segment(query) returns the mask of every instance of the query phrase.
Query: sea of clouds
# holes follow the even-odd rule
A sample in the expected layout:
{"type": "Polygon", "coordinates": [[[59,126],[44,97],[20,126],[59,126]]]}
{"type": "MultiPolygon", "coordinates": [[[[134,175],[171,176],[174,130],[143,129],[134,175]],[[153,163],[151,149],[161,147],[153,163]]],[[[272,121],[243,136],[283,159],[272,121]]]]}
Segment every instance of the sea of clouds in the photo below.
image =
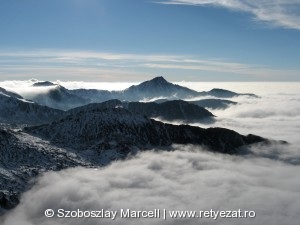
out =
{"type": "Polygon", "coordinates": [[[38,183],[29,191],[23,195],[20,205],[14,210],[8,214],[4,225],[18,224],[29,225],[46,225],[119,224],[227,224],[240,224],[259,225],[263,224],[294,225],[299,222],[300,196],[299,165],[293,165],[281,161],[258,157],[231,156],[211,153],[194,146],[174,146],[177,150],[173,152],[147,152],[140,154],[133,159],[117,162],[105,168],[94,169],[78,168],[70,169],[59,172],[46,173],[38,179],[38,183]],[[256,212],[256,217],[247,219],[227,218],[220,218],[216,220],[210,218],[180,219],[162,218],[142,219],[124,219],[117,216],[116,220],[96,218],[46,218],[43,213],[46,209],[83,210],[114,210],[118,211],[122,209],[141,210],[152,210],[156,208],[170,210],[193,210],[197,211],[204,210],[250,210],[256,212]]]}
{"type": "Polygon", "coordinates": [[[162,152],[157,149],[147,152],[143,152],[127,160],[115,162],[106,167],[97,169],[75,168],[62,171],[45,173],[36,180],[36,185],[22,196],[20,205],[6,215],[3,224],[8,225],[52,225],[57,224],[61,225],[136,224],[206,224],[235,225],[240,224],[259,225],[263,224],[282,225],[294,225],[300,222],[300,182],[299,178],[300,164],[300,84],[286,83],[197,83],[186,83],[186,85],[200,91],[204,89],[208,90],[212,87],[224,88],[239,92],[249,92],[258,94],[261,98],[238,97],[231,100],[240,103],[225,110],[211,110],[217,116],[215,124],[193,124],[199,126],[220,126],[235,130],[243,134],[251,133],[278,140],[288,140],[288,145],[273,144],[267,145],[256,145],[246,149],[242,155],[234,156],[212,153],[200,147],[189,145],[185,146],[177,145],[173,146],[174,151],[168,152],[162,152]],[[220,218],[216,220],[210,218],[180,219],[125,219],[117,217],[114,221],[110,219],[72,218],[47,218],[44,214],[45,209],[86,210],[119,210],[128,208],[134,210],[152,210],[156,208],[170,210],[252,210],[256,212],[256,217],[247,219],[227,218],[220,218]]]}

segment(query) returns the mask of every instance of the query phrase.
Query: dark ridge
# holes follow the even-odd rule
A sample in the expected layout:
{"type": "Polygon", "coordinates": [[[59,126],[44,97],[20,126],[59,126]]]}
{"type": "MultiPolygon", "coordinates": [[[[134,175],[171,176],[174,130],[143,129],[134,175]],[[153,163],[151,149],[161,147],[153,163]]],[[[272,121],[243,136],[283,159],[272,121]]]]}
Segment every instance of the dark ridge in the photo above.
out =
{"type": "Polygon", "coordinates": [[[242,94],[238,93],[223,89],[217,88],[215,88],[205,93],[208,95],[210,95],[215,97],[226,98],[230,98],[234,97],[241,96],[245,95],[253,97],[259,97],[254,94],[244,93],[242,94]]]}
{"type": "Polygon", "coordinates": [[[42,82],[37,82],[32,85],[32,86],[37,87],[44,87],[53,86],[57,85],[49,81],[44,81],[42,82]]]}
{"type": "Polygon", "coordinates": [[[100,109],[121,107],[126,109],[134,113],[144,115],[151,118],[158,118],[170,121],[176,120],[186,122],[199,122],[204,119],[214,118],[214,116],[212,113],[202,107],[180,100],[169,101],[164,103],[159,104],[154,102],[123,102],[119,100],[113,99],[115,100],[111,100],[101,103],[94,103],[84,106],[72,109],[66,112],[69,114],[73,114],[81,111],[85,111],[93,109],[100,109]]]}
{"type": "Polygon", "coordinates": [[[159,122],[138,114],[133,113],[123,108],[111,108],[101,109],[91,109],[72,114],[50,124],[25,128],[24,131],[34,135],[40,136],[54,143],[58,143],[70,148],[87,149],[102,141],[104,146],[110,146],[109,143],[113,141],[120,143],[127,143],[128,146],[136,146],[142,149],[152,146],[168,146],[172,144],[193,144],[206,146],[214,151],[232,154],[237,152],[237,148],[246,145],[266,140],[257,136],[252,136],[248,138],[231,130],[220,128],[212,128],[206,129],[185,125],[178,126],[159,122]]]}
{"type": "Polygon", "coordinates": [[[233,101],[222,99],[201,99],[203,100],[189,101],[189,102],[194,104],[205,108],[216,109],[225,109],[231,106],[231,105],[235,105],[238,103],[233,101]]]}
{"type": "MultiPolygon", "coordinates": [[[[217,109],[225,109],[231,106],[231,105],[235,105],[238,103],[233,101],[222,99],[200,99],[202,100],[197,100],[187,101],[185,102],[191,103],[204,108],[217,109]]],[[[174,99],[160,99],[153,101],[157,103],[162,103],[170,101],[174,101],[174,99]]],[[[178,100],[180,99],[175,99],[178,100]]]]}

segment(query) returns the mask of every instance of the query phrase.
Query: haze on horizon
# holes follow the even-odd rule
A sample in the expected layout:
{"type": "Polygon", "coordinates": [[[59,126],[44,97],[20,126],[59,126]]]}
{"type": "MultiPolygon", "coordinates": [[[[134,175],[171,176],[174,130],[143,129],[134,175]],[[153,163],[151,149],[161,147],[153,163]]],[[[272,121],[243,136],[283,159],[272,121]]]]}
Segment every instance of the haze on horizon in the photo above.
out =
{"type": "Polygon", "coordinates": [[[286,1],[231,0],[227,1],[215,0],[208,1],[202,0],[114,0],[23,0],[5,0],[0,2],[0,81],[11,80],[26,80],[33,78],[40,80],[47,80],[103,82],[138,82],[162,75],[171,81],[300,81],[300,67],[299,63],[300,53],[300,0],[286,1]]]}

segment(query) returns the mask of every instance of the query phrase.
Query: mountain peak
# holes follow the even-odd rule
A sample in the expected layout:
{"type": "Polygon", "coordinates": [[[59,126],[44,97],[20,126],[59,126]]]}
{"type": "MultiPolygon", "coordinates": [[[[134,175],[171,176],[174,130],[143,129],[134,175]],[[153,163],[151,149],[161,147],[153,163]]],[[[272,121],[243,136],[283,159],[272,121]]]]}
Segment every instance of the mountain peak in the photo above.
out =
{"type": "Polygon", "coordinates": [[[32,85],[32,86],[39,87],[44,87],[53,86],[57,85],[49,81],[44,81],[42,82],[37,82],[32,85]]]}
{"type": "Polygon", "coordinates": [[[157,77],[156,77],[149,81],[150,82],[161,83],[159,84],[165,83],[169,83],[163,76],[159,76],[157,77]]]}
{"type": "Polygon", "coordinates": [[[164,77],[160,76],[156,77],[150,80],[145,81],[138,85],[136,86],[139,87],[143,88],[143,89],[147,87],[147,88],[151,88],[151,89],[155,87],[158,88],[156,87],[164,88],[170,86],[174,86],[173,84],[167,81],[164,77]]]}
{"type": "Polygon", "coordinates": [[[167,97],[177,96],[177,98],[184,98],[193,97],[199,94],[198,93],[198,92],[172,83],[167,81],[164,77],[160,76],[159,76],[149,80],[145,81],[137,85],[134,85],[128,88],[123,92],[125,96],[124,100],[134,101],[138,101],[142,99],[149,99],[157,97],[167,97]]]}

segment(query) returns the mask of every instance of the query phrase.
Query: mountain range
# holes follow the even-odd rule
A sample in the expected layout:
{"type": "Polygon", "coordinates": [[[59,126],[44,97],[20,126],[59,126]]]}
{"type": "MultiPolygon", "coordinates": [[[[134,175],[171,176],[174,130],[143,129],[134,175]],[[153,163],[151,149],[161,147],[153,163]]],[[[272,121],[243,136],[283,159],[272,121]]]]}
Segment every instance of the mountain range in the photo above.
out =
{"type": "Polygon", "coordinates": [[[51,123],[43,125],[30,127],[26,127],[22,130],[15,131],[7,128],[0,128],[0,205],[4,211],[13,207],[18,203],[20,194],[31,187],[29,181],[41,173],[51,170],[60,170],[66,168],[78,166],[91,167],[106,165],[115,160],[125,159],[129,155],[133,155],[140,151],[150,150],[155,148],[170,151],[172,144],[189,144],[200,145],[212,151],[229,154],[239,154],[239,148],[243,146],[261,142],[269,142],[266,139],[253,135],[242,136],[234,131],[223,128],[210,128],[206,129],[185,125],[178,126],[164,123],[150,119],[145,116],[131,112],[123,108],[111,108],[95,109],[91,108],[86,110],[71,114],[64,117],[51,123]]]}
{"type": "Polygon", "coordinates": [[[171,121],[194,122],[209,121],[213,122],[214,115],[203,107],[187,102],[180,100],[167,101],[162,103],[148,102],[123,102],[119,100],[111,100],[100,103],[93,103],[71,109],[67,111],[60,110],[41,105],[25,99],[12,97],[7,95],[0,94],[0,123],[14,125],[35,125],[47,123],[63,117],[64,116],[80,111],[85,111],[91,109],[97,109],[121,107],[127,109],[132,112],[144,115],[148,117],[171,121]]]}
{"type": "Polygon", "coordinates": [[[211,128],[205,129],[188,125],[174,125],[158,121],[150,118],[159,118],[165,120],[179,120],[187,123],[202,120],[213,119],[214,115],[205,108],[222,108],[236,103],[228,100],[220,99],[193,100],[187,101],[179,100],[205,96],[210,96],[226,98],[241,95],[236,93],[220,89],[214,89],[208,92],[199,92],[167,82],[162,76],[153,79],[120,91],[91,90],[85,89],[69,90],[59,85],[49,82],[38,82],[32,85],[35,94],[29,100],[16,93],[0,88],[0,122],[7,125],[0,125],[0,213],[10,209],[18,204],[20,195],[35,182],[28,182],[45,171],[55,171],[76,166],[91,167],[104,166],[115,160],[120,160],[142,151],[157,149],[164,151],[171,151],[173,144],[189,144],[201,146],[210,151],[226,154],[239,154],[241,147],[258,143],[269,143],[267,139],[251,134],[244,136],[232,130],[221,128],[211,128]],[[157,98],[166,99],[159,102],[140,102],[141,100],[157,98]]]}
{"type": "Polygon", "coordinates": [[[38,83],[38,85],[33,84],[33,88],[39,88],[41,92],[36,92],[39,93],[31,96],[31,100],[41,105],[47,106],[53,108],[62,110],[66,110],[70,109],[87,104],[89,101],[81,97],[74,94],[69,90],[60,85],[49,85],[49,82],[41,82],[43,83],[38,83]]]}
{"type": "Polygon", "coordinates": [[[205,129],[198,127],[194,127],[187,125],[180,125],[180,126],[164,123],[150,119],[143,115],[134,113],[123,108],[92,108],[87,110],[68,115],[61,119],[48,124],[30,127],[25,127],[24,131],[30,134],[35,135],[61,146],[76,149],[87,149],[101,146],[100,149],[106,149],[102,146],[107,146],[110,150],[109,143],[116,141],[119,143],[127,143],[127,146],[135,146],[141,149],[154,146],[167,146],[173,144],[192,144],[205,145],[215,151],[226,153],[234,153],[237,147],[265,140],[258,137],[255,139],[249,139],[233,131],[222,128],[213,128],[205,129]]]}
{"type": "MultiPolygon", "coordinates": [[[[158,118],[170,121],[177,120],[185,122],[197,121],[212,118],[213,114],[208,111],[208,109],[224,109],[238,103],[229,100],[221,99],[217,99],[185,100],[185,103],[182,99],[203,96],[219,96],[228,97],[246,95],[220,89],[213,89],[208,92],[199,92],[168,82],[162,77],[157,77],[151,80],[143,82],[138,85],[134,85],[122,91],[112,91],[89,89],[83,89],[69,90],[61,86],[48,81],[42,82],[37,82],[32,85],[34,95],[30,95],[30,100],[24,98],[19,94],[0,88],[0,123],[21,124],[37,125],[50,122],[65,115],[64,111],[73,110],[74,108],[89,107],[103,107],[100,105],[87,106],[91,103],[101,103],[112,100],[117,99],[122,102],[122,107],[134,112],[142,114],[152,118],[158,118]],[[153,103],[148,102],[142,103],[141,100],[156,98],[160,98],[153,103]]],[[[256,96],[252,94],[245,94],[251,96],[256,96]]]]}
{"type": "Polygon", "coordinates": [[[32,85],[33,90],[39,87],[39,92],[31,97],[31,100],[42,105],[62,110],[66,110],[85,105],[89,103],[98,103],[114,99],[118,99],[122,101],[148,101],[152,99],[159,99],[178,100],[182,99],[185,100],[193,98],[202,97],[231,98],[246,95],[246,96],[257,97],[255,94],[243,94],[221,89],[214,89],[207,91],[198,92],[182,86],[168,82],[162,77],[157,77],[151,80],[143,82],[138,85],[133,85],[126,89],[121,91],[112,91],[92,89],[81,89],[69,90],[62,86],[48,81],[42,82],[37,82],[32,85]]]}
{"type": "Polygon", "coordinates": [[[151,80],[143,82],[138,85],[134,85],[124,90],[120,91],[109,91],[90,89],[81,89],[71,90],[70,92],[80,97],[84,98],[88,101],[95,102],[101,102],[106,101],[112,99],[118,99],[124,101],[138,101],[149,100],[157,98],[176,99],[186,99],[198,97],[211,96],[219,98],[230,98],[245,95],[253,97],[258,97],[254,94],[243,94],[230,91],[222,89],[213,89],[209,91],[198,92],[182,86],[175,84],[169,82],[162,77],[156,77],[151,80]]]}

